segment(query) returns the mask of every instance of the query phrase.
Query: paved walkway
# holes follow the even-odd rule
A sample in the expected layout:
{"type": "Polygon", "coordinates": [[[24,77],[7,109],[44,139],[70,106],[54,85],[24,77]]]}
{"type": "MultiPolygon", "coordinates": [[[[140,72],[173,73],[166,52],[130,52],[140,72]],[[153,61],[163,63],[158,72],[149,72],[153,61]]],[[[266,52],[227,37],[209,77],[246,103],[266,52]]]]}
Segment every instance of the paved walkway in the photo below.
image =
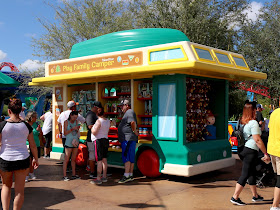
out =
{"type": "MultiPolygon", "coordinates": [[[[256,209],[267,209],[271,206],[273,195],[273,187],[267,187],[257,191],[267,200],[257,203],[251,201],[252,196],[247,185],[241,195],[241,199],[249,205],[241,207],[232,205],[229,201],[233,193],[236,181],[239,175],[241,168],[241,162],[238,160],[236,165],[225,169],[207,173],[189,178],[163,175],[157,179],[148,179],[139,175],[134,182],[123,184],[116,183],[123,173],[123,169],[110,169],[111,176],[108,182],[101,185],[90,184],[87,172],[81,168],[78,169],[78,174],[83,178],[80,180],[73,180],[68,182],[62,181],[62,166],[58,161],[50,160],[46,160],[41,158],[39,167],[36,172],[37,179],[26,184],[25,193],[25,201],[22,209],[34,210],[39,209],[113,209],[197,209],[256,209]]],[[[12,191],[12,199],[14,195],[14,191],[12,191]]]]}

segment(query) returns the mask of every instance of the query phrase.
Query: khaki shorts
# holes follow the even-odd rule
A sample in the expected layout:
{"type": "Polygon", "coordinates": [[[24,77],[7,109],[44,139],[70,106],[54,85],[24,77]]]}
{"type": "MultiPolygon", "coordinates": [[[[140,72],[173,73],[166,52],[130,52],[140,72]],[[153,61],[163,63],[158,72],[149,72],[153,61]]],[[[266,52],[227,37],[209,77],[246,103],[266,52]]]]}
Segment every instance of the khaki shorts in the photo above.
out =
{"type": "Polygon", "coordinates": [[[274,172],[278,175],[280,175],[280,157],[275,156],[271,155],[270,154],[271,160],[271,161],[273,168],[274,172]]]}
{"type": "Polygon", "coordinates": [[[87,144],[89,155],[89,160],[91,160],[95,161],[96,160],[95,155],[95,141],[93,142],[87,142],[87,144]]]}

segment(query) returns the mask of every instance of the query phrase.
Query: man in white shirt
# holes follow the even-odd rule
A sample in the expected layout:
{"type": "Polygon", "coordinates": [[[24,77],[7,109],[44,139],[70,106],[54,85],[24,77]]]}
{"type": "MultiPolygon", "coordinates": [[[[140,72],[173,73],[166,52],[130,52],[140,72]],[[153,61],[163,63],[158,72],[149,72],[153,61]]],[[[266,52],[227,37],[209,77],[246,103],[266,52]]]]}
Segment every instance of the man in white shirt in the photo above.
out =
{"type": "MultiPolygon", "coordinates": [[[[64,147],[66,139],[66,136],[64,134],[64,121],[66,121],[69,117],[69,116],[72,111],[76,111],[76,105],[78,105],[78,103],[77,103],[72,100],[67,103],[67,108],[69,109],[61,113],[57,121],[58,122],[58,126],[60,134],[62,138],[63,147],[64,147]]],[[[85,121],[85,118],[79,114],[77,119],[82,125],[85,121]]]]}
{"type": "Polygon", "coordinates": [[[42,131],[46,141],[44,147],[44,158],[50,158],[50,144],[52,141],[52,122],[53,118],[52,109],[49,109],[51,110],[45,113],[45,114],[40,117],[40,119],[44,121],[43,128],[42,126],[42,131]]]}

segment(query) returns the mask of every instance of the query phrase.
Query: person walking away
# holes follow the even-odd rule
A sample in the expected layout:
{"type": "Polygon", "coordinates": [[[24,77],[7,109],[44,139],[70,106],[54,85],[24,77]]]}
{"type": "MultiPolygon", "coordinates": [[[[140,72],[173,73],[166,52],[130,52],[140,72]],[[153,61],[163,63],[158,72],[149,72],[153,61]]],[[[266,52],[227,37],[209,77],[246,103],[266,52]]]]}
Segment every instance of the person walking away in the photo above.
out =
{"type": "Polygon", "coordinates": [[[263,106],[262,104],[257,104],[256,109],[257,107],[256,114],[256,121],[258,122],[259,126],[261,129],[261,131],[263,131],[265,126],[263,114],[262,116],[263,106]]]}
{"type": "MultiPolygon", "coordinates": [[[[42,132],[40,125],[37,122],[36,124],[38,114],[34,111],[29,111],[26,115],[26,120],[28,124],[32,127],[33,131],[34,140],[37,148],[37,155],[39,159],[40,157],[41,149],[40,145],[40,141],[39,137],[42,132]]],[[[30,164],[29,172],[27,173],[26,180],[24,181],[28,182],[30,177],[31,180],[32,179],[36,179],[36,177],[34,173],[34,167],[30,164]]],[[[31,163],[33,156],[31,151],[30,154],[30,158],[31,156],[30,163],[31,163]]]]}
{"type": "Polygon", "coordinates": [[[1,145],[0,154],[0,172],[2,180],[1,201],[3,210],[7,210],[11,208],[9,208],[11,196],[11,189],[13,182],[13,175],[14,177],[14,186],[15,196],[13,204],[13,210],[21,209],[24,201],[24,194],[25,178],[29,168],[30,162],[30,156],[27,149],[26,144],[26,139],[28,139],[30,149],[33,156],[32,164],[35,169],[39,166],[36,145],[33,136],[32,128],[29,124],[24,121],[20,120],[19,114],[22,109],[22,103],[20,99],[16,99],[9,102],[8,107],[8,114],[10,118],[0,123],[0,141],[1,145]]]}
{"type": "Polygon", "coordinates": [[[52,109],[51,109],[39,118],[43,121],[44,121],[44,123],[42,129],[43,134],[46,141],[44,147],[44,158],[50,159],[50,145],[52,141],[52,122],[53,118],[52,109]]]}
{"type": "MultiPolygon", "coordinates": [[[[58,121],[58,126],[59,130],[62,140],[63,147],[64,147],[66,139],[66,137],[64,133],[64,122],[69,118],[69,114],[73,111],[76,111],[76,105],[78,105],[78,103],[77,103],[72,100],[67,103],[67,107],[68,109],[66,111],[62,112],[58,118],[57,123],[58,121]]],[[[79,123],[83,124],[85,122],[85,118],[79,114],[77,119],[79,123]]]]}
{"type": "Polygon", "coordinates": [[[118,183],[125,183],[129,181],[133,181],[133,173],[135,158],[135,153],[136,143],[138,140],[137,121],[135,112],[131,109],[130,102],[128,99],[121,101],[122,111],[124,115],[119,125],[118,130],[118,139],[120,143],[121,141],[122,153],[122,158],[125,168],[125,172],[123,176],[119,181],[118,183]]]}
{"type": "Polygon", "coordinates": [[[24,103],[22,103],[22,109],[19,115],[21,120],[24,121],[25,121],[25,116],[26,118],[25,114],[25,111],[23,110],[27,109],[26,104],[24,103]]]}
{"type": "Polygon", "coordinates": [[[246,141],[243,151],[240,152],[239,156],[243,162],[242,171],[241,175],[236,184],[235,191],[230,201],[234,204],[239,205],[246,205],[239,197],[247,181],[247,179],[253,196],[251,201],[255,202],[262,201],[264,198],[257,194],[256,183],[256,168],[258,161],[258,152],[260,148],[264,155],[264,161],[269,161],[270,159],[267,153],[263,142],[260,136],[261,132],[259,125],[256,120],[256,111],[255,102],[246,102],[243,109],[243,113],[241,118],[241,122],[244,126],[243,131],[244,137],[246,141]]]}
{"type": "Polygon", "coordinates": [[[271,156],[271,160],[274,172],[277,176],[276,177],[276,184],[274,190],[274,197],[272,206],[269,210],[280,210],[279,206],[280,200],[280,134],[279,136],[280,128],[280,107],[272,112],[269,121],[269,126],[268,124],[269,130],[269,135],[267,149],[268,147],[268,152],[271,156]]]}
{"type": "Polygon", "coordinates": [[[87,138],[86,140],[89,153],[89,160],[88,158],[90,173],[89,178],[93,179],[94,178],[96,177],[95,170],[95,142],[93,142],[91,136],[92,136],[91,131],[92,128],[98,118],[97,116],[97,112],[98,108],[102,108],[102,106],[100,102],[99,101],[95,101],[92,105],[92,109],[87,113],[86,118],[86,122],[88,131],[87,134],[87,138]]]}
{"type": "Polygon", "coordinates": [[[64,134],[66,135],[65,148],[65,158],[63,164],[63,181],[68,181],[70,180],[67,176],[66,174],[67,166],[71,155],[72,176],[72,179],[77,179],[81,178],[76,174],[76,158],[78,153],[79,137],[78,133],[80,128],[80,126],[77,119],[78,117],[78,111],[73,111],[69,114],[69,118],[64,123],[64,134]]]}
{"type": "Polygon", "coordinates": [[[102,182],[107,182],[107,170],[108,166],[107,161],[107,157],[109,145],[108,135],[110,127],[110,120],[106,119],[104,115],[104,109],[102,108],[98,108],[98,119],[91,129],[92,134],[91,137],[92,141],[95,142],[96,146],[96,150],[97,157],[96,155],[97,167],[97,179],[94,180],[89,183],[99,184],[102,184],[102,182]],[[103,170],[103,174],[101,179],[101,174],[103,170]]]}

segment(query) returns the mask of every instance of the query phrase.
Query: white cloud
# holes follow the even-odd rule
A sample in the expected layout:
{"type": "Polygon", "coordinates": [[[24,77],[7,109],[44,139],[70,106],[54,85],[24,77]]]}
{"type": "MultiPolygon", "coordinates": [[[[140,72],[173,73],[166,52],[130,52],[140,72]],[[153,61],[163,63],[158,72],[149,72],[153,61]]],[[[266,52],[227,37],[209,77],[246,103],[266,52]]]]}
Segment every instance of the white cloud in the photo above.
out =
{"type": "Polygon", "coordinates": [[[34,71],[38,70],[40,68],[44,67],[44,63],[43,65],[39,60],[33,60],[29,59],[27,60],[23,63],[19,65],[19,69],[23,70],[34,71]]]}
{"type": "Polygon", "coordinates": [[[0,60],[2,60],[6,58],[7,54],[8,53],[6,53],[1,50],[0,51],[0,60]]]}
{"type": "Polygon", "coordinates": [[[244,12],[242,13],[247,15],[247,19],[252,21],[255,22],[260,14],[260,10],[263,6],[263,4],[262,3],[253,1],[253,2],[250,3],[249,8],[243,11],[244,12]]]}

